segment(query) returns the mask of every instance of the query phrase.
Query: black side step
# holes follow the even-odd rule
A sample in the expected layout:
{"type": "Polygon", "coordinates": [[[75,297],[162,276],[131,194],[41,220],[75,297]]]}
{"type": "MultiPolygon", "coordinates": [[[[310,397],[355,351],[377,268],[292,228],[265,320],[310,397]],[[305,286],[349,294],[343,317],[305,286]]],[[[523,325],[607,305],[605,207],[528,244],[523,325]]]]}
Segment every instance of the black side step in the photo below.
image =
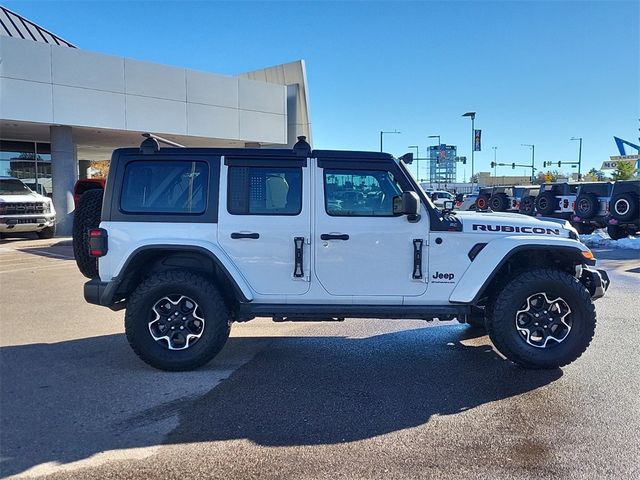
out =
{"type": "Polygon", "coordinates": [[[275,321],[328,321],[332,319],[357,318],[402,319],[421,319],[425,320],[463,318],[471,312],[471,307],[467,305],[437,305],[433,306],[417,305],[325,305],[290,304],[286,305],[276,304],[266,304],[242,303],[239,308],[237,320],[244,321],[257,317],[271,317],[275,319],[287,319],[275,321]]]}

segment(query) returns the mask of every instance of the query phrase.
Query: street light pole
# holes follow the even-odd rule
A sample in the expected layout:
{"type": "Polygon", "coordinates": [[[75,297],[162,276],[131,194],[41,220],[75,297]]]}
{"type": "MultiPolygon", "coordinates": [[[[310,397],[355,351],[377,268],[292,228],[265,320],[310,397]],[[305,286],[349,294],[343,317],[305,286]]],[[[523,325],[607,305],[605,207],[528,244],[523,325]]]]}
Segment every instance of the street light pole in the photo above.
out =
{"type": "Polygon", "coordinates": [[[473,180],[475,170],[474,169],[475,134],[475,127],[474,123],[476,114],[476,112],[467,112],[461,116],[466,117],[470,117],[471,119],[471,163],[472,173],[471,177],[473,180]]]}
{"type": "Polygon", "coordinates": [[[402,133],[396,130],[395,130],[393,131],[380,131],[380,152],[383,152],[383,134],[399,134],[402,133]]]}
{"type": "Polygon", "coordinates": [[[570,141],[571,140],[579,140],[579,150],[578,169],[578,179],[580,182],[581,178],[581,158],[582,142],[583,138],[581,137],[571,137],[570,141]]]}
{"type": "Polygon", "coordinates": [[[494,152],[494,186],[496,185],[497,179],[497,146],[492,147],[492,148],[494,152]]]}
{"type": "Polygon", "coordinates": [[[416,178],[418,181],[419,183],[419,159],[420,161],[419,152],[419,146],[417,145],[411,145],[406,148],[411,148],[411,149],[415,148],[416,152],[416,178]]]}
{"type": "Polygon", "coordinates": [[[523,146],[527,147],[531,147],[532,151],[532,155],[531,174],[531,182],[535,181],[534,180],[535,174],[535,145],[531,144],[520,144],[523,146]]]}

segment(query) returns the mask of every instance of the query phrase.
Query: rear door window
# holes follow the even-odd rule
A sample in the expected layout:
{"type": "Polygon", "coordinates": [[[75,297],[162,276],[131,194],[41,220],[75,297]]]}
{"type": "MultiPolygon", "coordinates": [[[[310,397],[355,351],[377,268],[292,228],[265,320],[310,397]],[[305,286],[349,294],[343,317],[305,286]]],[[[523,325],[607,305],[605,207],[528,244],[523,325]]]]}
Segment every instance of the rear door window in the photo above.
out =
{"type": "Polygon", "coordinates": [[[302,209],[302,169],[298,167],[266,167],[230,166],[228,170],[228,212],[235,215],[298,215],[302,209]]]}

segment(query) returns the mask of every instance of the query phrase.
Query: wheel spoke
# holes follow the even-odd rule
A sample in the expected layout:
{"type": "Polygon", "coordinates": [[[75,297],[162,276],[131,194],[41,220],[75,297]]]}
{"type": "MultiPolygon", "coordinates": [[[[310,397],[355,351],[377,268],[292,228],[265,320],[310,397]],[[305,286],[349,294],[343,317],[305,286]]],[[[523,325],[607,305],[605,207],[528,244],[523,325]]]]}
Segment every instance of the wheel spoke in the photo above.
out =
{"type": "Polygon", "coordinates": [[[192,299],[183,295],[168,295],[158,300],[151,309],[151,314],[148,326],[150,334],[154,340],[164,347],[170,350],[184,350],[194,344],[204,334],[205,320],[198,304],[192,299]]]}
{"type": "Polygon", "coordinates": [[[515,322],[517,330],[529,345],[539,348],[546,348],[551,340],[554,343],[560,343],[565,340],[571,329],[570,313],[571,309],[565,300],[560,297],[550,300],[543,291],[529,296],[517,312],[515,322]]]}

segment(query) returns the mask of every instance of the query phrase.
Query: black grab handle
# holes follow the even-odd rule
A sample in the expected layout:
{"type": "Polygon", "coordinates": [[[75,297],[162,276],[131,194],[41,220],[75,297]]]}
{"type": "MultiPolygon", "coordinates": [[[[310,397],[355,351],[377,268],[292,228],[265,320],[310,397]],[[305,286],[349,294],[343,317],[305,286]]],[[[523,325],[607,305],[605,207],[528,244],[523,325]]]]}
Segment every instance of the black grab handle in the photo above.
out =
{"type": "Polygon", "coordinates": [[[347,234],[321,234],[321,240],[349,240],[349,235],[347,234]]]}
{"type": "Polygon", "coordinates": [[[260,236],[259,233],[246,233],[235,232],[231,233],[231,238],[234,239],[259,239],[260,236]]]}

